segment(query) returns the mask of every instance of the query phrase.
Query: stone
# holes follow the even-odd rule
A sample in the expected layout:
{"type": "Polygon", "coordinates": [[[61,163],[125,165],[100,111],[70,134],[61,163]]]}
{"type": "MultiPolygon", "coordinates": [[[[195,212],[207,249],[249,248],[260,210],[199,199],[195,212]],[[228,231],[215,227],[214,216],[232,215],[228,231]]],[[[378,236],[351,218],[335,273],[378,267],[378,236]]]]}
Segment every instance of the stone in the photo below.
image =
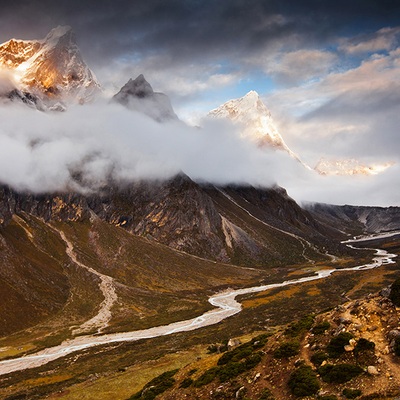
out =
{"type": "Polygon", "coordinates": [[[400,331],[396,329],[392,329],[394,330],[389,331],[388,336],[389,339],[391,340],[395,340],[400,337],[400,331]]]}
{"type": "Polygon", "coordinates": [[[352,352],[354,350],[354,346],[350,345],[345,345],[344,348],[346,352],[352,352]]]}
{"type": "Polygon", "coordinates": [[[370,375],[379,375],[379,373],[376,367],[374,366],[368,366],[367,369],[367,373],[370,375]]]}
{"type": "Polygon", "coordinates": [[[241,344],[241,341],[238,339],[229,339],[227,346],[229,350],[235,347],[236,347],[241,344]]]}

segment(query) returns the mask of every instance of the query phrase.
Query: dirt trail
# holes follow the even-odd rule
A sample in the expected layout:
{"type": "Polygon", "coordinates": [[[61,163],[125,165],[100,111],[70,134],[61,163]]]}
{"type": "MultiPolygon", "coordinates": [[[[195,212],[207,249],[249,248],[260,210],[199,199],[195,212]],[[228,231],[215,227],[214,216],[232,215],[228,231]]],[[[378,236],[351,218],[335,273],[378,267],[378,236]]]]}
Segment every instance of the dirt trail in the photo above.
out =
{"type": "Polygon", "coordinates": [[[73,336],[74,335],[80,334],[92,331],[96,329],[99,334],[107,327],[112,316],[111,309],[117,300],[118,298],[115,290],[114,281],[112,277],[100,273],[94,269],[85,265],[78,260],[74,251],[72,244],[61,230],[56,229],[59,234],[66,245],[66,253],[72,262],[85,269],[100,279],[99,287],[104,297],[97,314],[92,318],[81,325],[72,331],[73,336]]]}

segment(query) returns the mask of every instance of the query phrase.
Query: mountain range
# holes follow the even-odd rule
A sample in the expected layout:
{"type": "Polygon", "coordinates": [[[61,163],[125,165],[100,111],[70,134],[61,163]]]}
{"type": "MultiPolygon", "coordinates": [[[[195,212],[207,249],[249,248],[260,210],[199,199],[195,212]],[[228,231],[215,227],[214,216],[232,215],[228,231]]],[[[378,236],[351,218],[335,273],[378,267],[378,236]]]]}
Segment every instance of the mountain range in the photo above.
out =
{"type": "MultiPolygon", "coordinates": [[[[353,236],[400,231],[400,208],[341,206],[322,204],[298,205],[281,186],[257,187],[242,183],[226,185],[195,181],[183,172],[165,180],[135,180],[118,183],[110,179],[97,190],[65,190],[31,193],[0,183],[0,337],[0,360],[42,350],[81,336],[140,330],[196,317],[211,308],[206,297],[217,291],[300,278],[333,268],[345,271],[327,278],[327,283],[283,293],[278,289],[266,295],[242,297],[245,317],[233,317],[229,323],[206,333],[205,327],[193,336],[176,336],[168,351],[161,344],[145,348],[144,341],[127,350],[124,345],[112,344],[104,350],[86,350],[67,359],[68,368],[80,368],[103,351],[105,359],[114,361],[77,372],[63,372],[65,365],[54,362],[33,372],[22,371],[0,377],[0,396],[7,398],[39,398],[43,395],[68,396],[65,387],[96,381],[99,367],[107,377],[124,372],[136,362],[135,355],[150,363],[152,351],[168,352],[189,351],[185,339],[193,345],[211,344],[235,334],[253,334],[273,319],[278,326],[306,313],[305,304],[317,313],[341,302],[347,295],[357,297],[396,274],[395,268],[386,264],[380,272],[362,271],[360,281],[349,267],[370,262],[371,250],[351,248],[344,242],[353,236]],[[374,276],[369,282],[368,273],[374,276]]],[[[0,66],[11,73],[10,86],[1,95],[6,103],[22,103],[41,112],[68,112],[69,106],[94,101],[101,88],[93,73],[83,60],[71,29],[67,27],[54,28],[43,40],[11,40],[0,46],[0,66]]],[[[209,113],[211,118],[227,118],[242,127],[242,139],[251,141],[261,148],[271,147],[288,155],[310,169],[286,144],[275,124],[269,111],[255,90],[241,98],[229,101],[209,113]]],[[[135,79],[130,79],[110,101],[145,115],[160,124],[180,122],[167,95],[154,91],[142,74],[135,79]]],[[[395,239],[384,246],[399,251],[395,239]]],[[[79,170],[74,178],[79,181],[79,170]]]]}

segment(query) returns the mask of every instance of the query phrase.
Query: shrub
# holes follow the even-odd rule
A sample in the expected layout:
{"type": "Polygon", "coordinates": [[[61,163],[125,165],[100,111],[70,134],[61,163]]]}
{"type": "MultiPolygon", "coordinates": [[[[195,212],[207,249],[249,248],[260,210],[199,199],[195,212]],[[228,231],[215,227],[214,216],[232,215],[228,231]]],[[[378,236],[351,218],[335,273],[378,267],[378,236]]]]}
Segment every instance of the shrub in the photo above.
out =
{"type": "Polygon", "coordinates": [[[314,322],[314,316],[310,315],[307,315],[298,321],[291,323],[287,329],[286,328],[285,334],[286,334],[293,337],[297,336],[309,330],[312,326],[314,322]]]}
{"type": "Polygon", "coordinates": [[[393,304],[397,306],[400,306],[400,278],[399,278],[395,280],[391,286],[391,289],[389,297],[393,304]]]}
{"type": "Polygon", "coordinates": [[[213,367],[204,372],[194,383],[195,388],[196,387],[200,387],[204,385],[208,384],[212,382],[216,376],[216,375],[219,370],[219,368],[217,367],[213,367]]]}
{"type": "Polygon", "coordinates": [[[192,385],[193,381],[194,382],[192,378],[185,378],[181,383],[179,387],[182,388],[187,388],[192,385]]]}
{"type": "Polygon", "coordinates": [[[263,334],[254,338],[249,342],[245,343],[234,349],[223,354],[218,361],[217,365],[224,365],[231,361],[236,362],[241,360],[251,355],[253,351],[262,347],[266,344],[268,336],[267,334],[263,334]]]}
{"type": "Polygon", "coordinates": [[[280,345],[274,352],[274,357],[277,358],[288,358],[292,356],[294,356],[298,354],[300,349],[300,343],[297,341],[289,341],[291,342],[286,342],[280,345]]]}
{"type": "Polygon", "coordinates": [[[356,355],[360,353],[372,350],[376,349],[375,348],[375,343],[364,338],[360,338],[356,345],[354,349],[354,351],[356,355]]]}
{"type": "Polygon", "coordinates": [[[288,385],[291,391],[294,395],[299,397],[306,396],[310,396],[316,394],[320,388],[320,385],[316,374],[310,366],[303,365],[296,369],[291,375],[289,379],[288,385]]]}
{"type": "Polygon", "coordinates": [[[354,399],[358,397],[362,394],[362,391],[358,389],[351,389],[345,388],[342,392],[343,395],[348,399],[354,399]]]}
{"type": "Polygon", "coordinates": [[[310,359],[313,364],[318,367],[319,366],[323,363],[322,362],[328,359],[328,354],[322,351],[317,351],[312,355],[310,359]]]}
{"type": "Polygon", "coordinates": [[[236,362],[252,354],[252,348],[247,346],[245,347],[241,346],[231,351],[226,352],[226,353],[221,356],[217,363],[219,365],[224,365],[228,363],[229,362],[236,362]]]}
{"type": "Polygon", "coordinates": [[[363,372],[362,368],[356,365],[344,363],[345,364],[336,364],[338,365],[327,364],[323,366],[318,368],[318,372],[324,381],[330,383],[344,383],[359,375],[359,374],[363,372]]]}
{"type": "Polygon", "coordinates": [[[400,356],[400,338],[396,338],[395,340],[394,349],[395,355],[400,356]]]}
{"type": "Polygon", "coordinates": [[[330,328],[330,323],[326,321],[323,321],[312,328],[312,333],[316,335],[318,335],[322,334],[327,330],[330,328]]]}
{"type": "Polygon", "coordinates": [[[274,400],[274,397],[270,390],[268,388],[264,388],[261,392],[259,399],[260,400],[274,400]]]}
{"type": "Polygon", "coordinates": [[[349,340],[353,338],[353,335],[347,332],[342,332],[337,336],[331,339],[331,340],[326,349],[330,357],[335,358],[339,357],[339,356],[345,352],[344,347],[345,345],[349,344],[349,340]]]}
{"type": "Polygon", "coordinates": [[[129,400],[136,400],[140,399],[147,400],[153,400],[157,395],[162,393],[174,385],[175,381],[174,376],[178,370],[168,371],[160,375],[149,382],[144,386],[142,390],[138,392],[129,398],[129,400]]]}

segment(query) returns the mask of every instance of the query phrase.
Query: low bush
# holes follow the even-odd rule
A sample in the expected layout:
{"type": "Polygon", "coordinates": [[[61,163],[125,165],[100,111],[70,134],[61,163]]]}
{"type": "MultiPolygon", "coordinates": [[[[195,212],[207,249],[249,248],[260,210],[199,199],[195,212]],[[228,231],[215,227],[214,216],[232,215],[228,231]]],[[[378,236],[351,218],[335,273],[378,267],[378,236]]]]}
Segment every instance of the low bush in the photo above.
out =
{"type": "Polygon", "coordinates": [[[391,289],[389,297],[390,299],[393,303],[395,305],[398,307],[400,307],[400,278],[399,278],[395,280],[391,286],[391,289]]]}
{"type": "Polygon", "coordinates": [[[312,333],[316,335],[318,335],[322,334],[330,328],[330,323],[326,321],[324,321],[316,325],[312,328],[312,333]]]}
{"type": "Polygon", "coordinates": [[[195,382],[194,380],[194,386],[196,387],[200,387],[206,385],[210,383],[215,379],[216,375],[219,370],[219,367],[213,367],[204,372],[195,382]]]}
{"type": "Polygon", "coordinates": [[[396,356],[400,356],[400,338],[396,338],[395,341],[394,348],[394,352],[396,356]]]}
{"type": "Polygon", "coordinates": [[[258,349],[262,347],[266,344],[268,336],[267,334],[263,334],[254,338],[250,341],[241,345],[234,349],[223,354],[218,361],[218,365],[223,365],[229,362],[236,362],[241,360],[251,355],[253,351],[258,349]]]}
{"type": "Polygon", "coordinates": [[[194,381],[193,380],[192,378],[185,378],[181,383],[179,387],[182,388],[187,388],[192,385],[194,381]]]}
{"type": "Polygon", "coordinates": [[[324,381],[330,383],[344,383],[349,381],[363,372],[362,368],[356,365],[344,363],[342,364],[335,364],[337,365],[327,364],[318,368],[318,372],[324,381]]]}
{"type": "Polygon", "coordinates": [[[274,352],[274,357],[277,358],[288,358],[294,356],[298,354],[300,349],[300,343],[297,341],[290,341],[288,342],[282,343],[274,352]]]}
{"type": "Polygon", "coordinates": [[[345,388],[342,392],[343,395],[348,399],[354,399],[362,395],[362,391],[358,389],[351,389],[345,388]]]}
{"type": "Polygon", "coordinates": [[[361,353],[369,351],[373,351],[375,348],[375,343],[364,338],[360,338],[357,343],[354,349],[354,352],[357,356],[360,352],[361,353]]]}
{"type": "Polygon", "coordinates": [[[331,340],[327,346],[326,350],[328,353],[330,357],[335,358],[339,357],[341,355],[345,352],[344,346],[349,344],[349,340],[353,338],[353,335],[347,332],[342,332],[337,336],[331,339],[331,340]]]}
{"type": "Polygon", "coordinates": [[[275,400],[274,396],[268,388],[264,388],[261,392],[260,396],[258,400],[275,400]]]}
{"type": "Polygon", "coordinates": [[[261,353],[257,352],[248,356],[243,360],[239,361],[235,361],[231,360],[222,365],[218,365],[215,367],[211,368],[201,375],[194,383],[194,387],[199,387],[210,383],[216,378],[218,378],[220,382],[225,382],[232,379],[236,377],[242,373],[251,369],[258,365],[262,358],[261,353]]]}
{"type": "Polygon", "coordinates": [[[302,365],[293,372],[289,378],[288,385],[292,393],[296,396],[301,397],[306,396],[310,396],[315,394],[320,390],[320,385],[316,374],[310,366],[302,365]]]}
{"type": "Polygon", "coordinates": [[[312,355],[310,359],[313,364],[317,367],[321,365],[323,362],[324,361],[328,359],[328,354],[323,351],[317,351],[312,355]]]}
{"type": "Polygon", "coordinates": [[[168,371],[160,375],[149,382],[144,386],[142,390],[138,392],[129,398],[129,400],[152,400],[159,394],[163,393],[169,388],[173,386],[175,382],[174,376],[178,370],[168,371]]]}
{"type": "Polygon", "coordinates": [[[314,322],[314,316],[310,315],[307,315],[302,318],[298,321],[291,323],[285,331],[285,334],[294,337],[298,336],[303,333],[311,329],[312,326],[314,322]]]}

